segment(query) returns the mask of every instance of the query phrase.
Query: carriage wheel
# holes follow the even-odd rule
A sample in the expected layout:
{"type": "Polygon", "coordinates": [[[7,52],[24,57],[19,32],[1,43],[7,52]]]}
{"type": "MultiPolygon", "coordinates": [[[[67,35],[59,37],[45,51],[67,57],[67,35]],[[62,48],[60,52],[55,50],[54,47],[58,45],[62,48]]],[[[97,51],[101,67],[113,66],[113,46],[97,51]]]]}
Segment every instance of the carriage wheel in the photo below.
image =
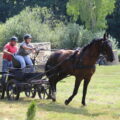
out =
{"type": "Polygon", "coordinates": [[[43,86],[42,85],[39,89],[38,94],[39,98],[42,99],[47,99],[49,95],[49,89],[43,86]]]}
{"type": "Polygon", "coordinates": [[[25,95],[28,97],[33,98],[36,96],[36,91],[34,87],[32,87],[32,88],[25,91],[25,95]]]}
{"type": "Polygon", "coordinates": [[[11,81],[8,81],[6,89],[7,97],[9,100],[18,100],[20,95],[20,93],[18,89],[18,87],[15,81],[13,80],[9,80],[11,81]]]}
{"type": "Polygon", "coordinates": [[[4,99],[5,93],[5,89],[1,84],[0,86],[0,99],[4,99]]]}

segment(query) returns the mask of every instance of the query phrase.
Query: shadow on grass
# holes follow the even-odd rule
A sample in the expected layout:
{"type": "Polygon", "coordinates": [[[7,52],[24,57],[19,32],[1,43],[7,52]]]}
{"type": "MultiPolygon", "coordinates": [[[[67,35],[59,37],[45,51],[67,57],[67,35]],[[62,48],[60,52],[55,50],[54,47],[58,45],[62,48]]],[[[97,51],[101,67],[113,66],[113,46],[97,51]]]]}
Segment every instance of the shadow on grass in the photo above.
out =
{"type": "Polygon", "coordinates": [[[7,98],[0,100],[0,101],[5,103],[8,104],[21,104],[19,105],[24,104],[22,105],[28,104],[33,101],[35,101],[37,103],[41,102],[40,101],[40,99],[36,99],[30,98],[22,97],[18,100],[8,100],[7,98]]]}
{"type": "Polygon", "coordinates": [[[44,104],[39,104],[39,107],[43,109],[44,110],[51,112],[66,113],[75,114],[79,114],[87,116],[93,116],[93,117],[106,114],[105,112],[93,113],[89,113],[89,112],[86,107],[81,106],[80,108],[70,107],[72,106],[67,106],[56,103],[50,102],[52,103],[44,104]]]}
{"type": "MultiPolygon", "coordinates": [[[[79,108],[72,107],[68,105],[68,106],[57,103],[52,102],[48,100],[46,100],[34,99],[34,101],[38,104],[38,108],[42,109],[49,112],[65,113],[75,114],[79,114],[87,116],[91,116],[95,117],[100,115],[104,115],[106,114],[104,110],[104,112],[93,113],[89,113],[89,110],[88,112],[87,107],[84,107],[82,106],[79,108]]],[[[17,101],[9,101],[6,99],[0,101],[3,102],[9,105],[11,104],[26,105],[30,103],[30,101],[31,103],[33,99],[26,98],[22,97],[24,98],[21,98],[17,101]]]]}

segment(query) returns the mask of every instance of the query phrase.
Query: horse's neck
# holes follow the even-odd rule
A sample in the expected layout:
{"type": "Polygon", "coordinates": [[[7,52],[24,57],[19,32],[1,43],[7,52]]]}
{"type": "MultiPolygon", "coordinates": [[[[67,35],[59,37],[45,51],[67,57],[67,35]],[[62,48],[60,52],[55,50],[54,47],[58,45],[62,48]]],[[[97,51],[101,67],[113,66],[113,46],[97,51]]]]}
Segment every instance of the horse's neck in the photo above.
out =
{"type": "Polygon", "coordinates": [[[92,47],[87,49],[86,49],[82,55],[81,58],[82,63],[86,65],[94,65],[96,62],[100,54],[99,49],[96,47],[92,47]]]}

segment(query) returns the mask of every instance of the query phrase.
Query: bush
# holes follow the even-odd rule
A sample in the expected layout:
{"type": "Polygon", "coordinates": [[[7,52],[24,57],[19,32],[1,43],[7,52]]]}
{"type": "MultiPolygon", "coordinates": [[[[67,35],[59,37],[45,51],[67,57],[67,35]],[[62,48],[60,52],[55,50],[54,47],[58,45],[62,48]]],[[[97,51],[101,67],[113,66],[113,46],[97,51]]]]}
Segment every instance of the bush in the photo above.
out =
{"type": "Polygon", "coordinates": [[[120,61],[120,49],[117,50],[118,55],[119,63],[120,61]]]}
{"type": "Polygon", "coordinates": [[[86,29],[85,30],[83,26],[79,26],[78,24],[73,23],[69,23],[65,28],[63,31],[64,31],[63,34],[63,36],[61,38],[61,44],[62,48],[66,48],[71,49],[79,47],[83,47],[84,45],[88,43],[93,39],[93,35],[92,32],[86,29]]]}
{"type": "MultiPolygon", "coordinates": [[[[94,33],[93,33],[89,30],[86,29],[82,26],[77,25],[79,24],[72,23],[68,23],[70,24],[66,25],[65,29],[64,27],[62,34],[63,33],[61,37],[61,47],[63,48],[74,49],[72,48],[82,47],[87,44],[95,38],[102,38],[105,32],[106,31],[101,31],[94,33]]],[[[115,39],[110,36],[109,39],[112,43],[113,49],[117,49],[118,44],[115,39]]]]}
{"type": "Polygon", "coordinates": [[[80,29],[79,34],[80,34],[78,43],[79,47],[82,47],[87,44],[92,40],[93,40],[94,36],[92,32],[86,29],[85,30],[83,26],[80,26],[80,29]]]}
{"type": "Polygon", "coordinates": [[[62,36],[61,37],[61,44],[62,48],[70,48],[71,49],[76,47],[79,39],[79,25],[75,24],[76,23],[72,24],[71,23],[69,24],[65,27],[66,28],[62,30],[64,31],[62,36]]]}
{"type": "MultiPolygon", "coordinates": [[[[30,8],[28,7],[24,9],[26,10],[21,11],[20,14],[13,17],[7,20],[5,24],[0,24],[0,47],[1,47],[7,42],[8,42],[11,37],[11,36],[15,35],[19,38],[19,42],[21,42],[23,39],[23,35],[27,33],[31,34],[33,37],[33,41],[31,42],[51,42],[52,48],[62,48],[73,49],[78,47],[82,47],[93,39],[97,37],[103,37],[104,31],[100,31],[96,33],[92,33],[91,31],[86,29],[82,26],[77,25],[79,24],[73,23],[63,22],[59,20],[55,19],[53,12],[49,9],[45,7],[41,8],[41,7],[30,8]]],[[[112,40],[113,48],[117,48],[117,44],[116,40],[111,37],[110,38],[111,42],[112,40]]]]}
{"type": "Polygon", "coordinates": [[[36,103],[33,101],[30,105],[27,112],[27,119],[25,120],[35,120],[36,108],[36,103]]]}
{"type": "Polygon", "coordinates": [[[119,63],[120,61],[120,52],[118,55],[119,63]]]}
{"type": "Polygon", "coordinates": [[[57,27],[58,29],[58,26],[63,26],[63,23],[60,21],[55,19],[54,16],[54,15],[51,10],[44,7],[42,9],[41,7],[31,8],[27,7],[26,9],[21,12],[20,13],[20,14],[11,18],[7,20],[5,24],[1,24],[0,27],[0,42],[2,43],[1,46],[7,42],[10,38],[11,36],[15,35],[19,38],[19,42],[21,42],[23,39],[23,35],[27,33],[31,34],[33,37],[33,42],[49,42],[49,41],[51,42],[54,47],[58,45],[53,45],[54,44],[59,44],[58,41],[59,43],[57,36],[58,36],[58,32],[56,35],[56,32],[59,31],[54,28],[57,27]],[[57,40],[57,43],[56,42],[57,40]]]}
{"type": "MultiPolygon", "coordinates": [[[[114,38],[111,36],[109,36],[109,40],[111,41],[113,49],[117,49],[118,47],[118,43],[115,38],[114,38]]],[[[95,33],[94,32],[94,36],[97,38],[100,38],[104,35],[105,31],[100,31],[95,33]]]]}

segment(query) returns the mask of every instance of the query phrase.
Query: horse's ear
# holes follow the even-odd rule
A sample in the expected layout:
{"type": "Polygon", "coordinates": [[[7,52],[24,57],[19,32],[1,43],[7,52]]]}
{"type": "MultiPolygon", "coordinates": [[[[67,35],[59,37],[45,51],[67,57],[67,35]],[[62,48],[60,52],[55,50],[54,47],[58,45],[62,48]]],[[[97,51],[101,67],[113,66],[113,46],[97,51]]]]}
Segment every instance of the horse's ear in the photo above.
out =
{"type": "Polygon", "coordinates": [[[104,41],[108,39],[109,35],[107,32],[106,32],[103,37],[103,39],[104,41]]]}

